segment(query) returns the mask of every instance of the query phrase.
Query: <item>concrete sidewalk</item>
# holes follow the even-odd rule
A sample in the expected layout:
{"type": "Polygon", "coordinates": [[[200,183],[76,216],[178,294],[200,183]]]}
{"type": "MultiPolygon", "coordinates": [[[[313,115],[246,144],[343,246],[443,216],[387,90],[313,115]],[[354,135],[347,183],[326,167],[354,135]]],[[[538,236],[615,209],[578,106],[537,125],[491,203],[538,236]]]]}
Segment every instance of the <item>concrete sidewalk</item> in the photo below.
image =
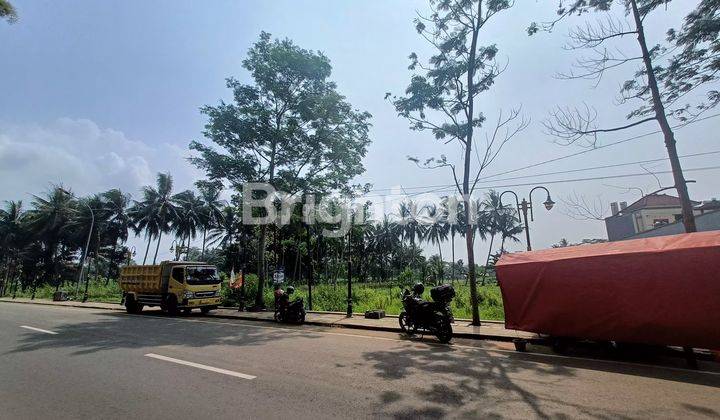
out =
{"type": "MultiPolygon", "coordinates": [[[[344,313],[332,312],[308,312],[306,316],[306,324],[310,325],[395,332],[400,332],[397,316],[388,316],[382,319],[366,319],[363,314],[356,314],[351,318],[347,318],[344,313]]],[[[503,323],[498,321],[483,321],[481,326],[471,326],[469,320],[456,320],[453,326],[454,336],[460,338],[483,339],[502,341],[511,341],[518,338],[533,340],[538,338],[537,334],[505,329],[503,323]]],[[[0,298],[0,302],[11,302],[16,303],[74,307],[124,311],[125,309],[122,305],[111,303],[88,302],[84,303],[73,301],[56,302],[48,300],[38,299],[33,300],[21,298],[14,299],[8,298],[0,298]]],[[[204,316],[215,318],[246,320],[264,322],[274,322],[272,311],[262,312],[240,312],[233,308],[220,308],[204,316]]]]}

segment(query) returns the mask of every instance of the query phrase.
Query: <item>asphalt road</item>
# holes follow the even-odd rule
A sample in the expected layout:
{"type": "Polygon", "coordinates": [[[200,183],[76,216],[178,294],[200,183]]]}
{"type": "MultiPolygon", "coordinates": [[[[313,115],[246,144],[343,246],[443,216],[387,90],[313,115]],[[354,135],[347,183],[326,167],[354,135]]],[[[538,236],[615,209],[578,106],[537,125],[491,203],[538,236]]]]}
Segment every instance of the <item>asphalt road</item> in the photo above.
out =
{"type": "Polygon", "coordinates": [[[148,315],[132,316],[119,312],[8,303],[0,303],[0,419],[67,418],[139,418],[175,419],[196,418],[416,418],[420,417],[515,418],[720,418],[720,375],[716,372],[695,372],[676,367],[652,366],[513,352],[507,345],[478,342],[459,342],[448,347],[431,341],[406,340],[396,334],[310,327],[279,328],[271,324],[214,319],[198,316],[176,318],[148,315]]]}

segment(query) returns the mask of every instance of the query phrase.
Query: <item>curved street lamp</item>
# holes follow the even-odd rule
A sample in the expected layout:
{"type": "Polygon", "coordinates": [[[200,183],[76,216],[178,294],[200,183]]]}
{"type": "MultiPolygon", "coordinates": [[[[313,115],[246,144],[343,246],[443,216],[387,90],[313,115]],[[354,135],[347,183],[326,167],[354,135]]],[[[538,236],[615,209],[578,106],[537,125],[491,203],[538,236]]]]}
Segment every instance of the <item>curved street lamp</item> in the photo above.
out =
{"type": "Polygon", "coordinates": [[[521,223],[524,223],[525,227],[527,250],[532,251],[530,239],[529,222],[534,220],[532,201],[532,194],[535,190],[540,189],[544,190],[547,195],[546,199],[543,203],[544,207],[549,211],[553,208],[555,203],[551,198],[549,190],[543,186],[536,186],[530,190],[527,201],[524,197],[520,202],[518,196],[514,191],[507,190],[500,194],[500,206],[503,207],[502,200],[502,196],[507,193],[511,194],[515,197],[516,205],[516,209],[523,212],[521,216],[519,212],[517,213],[521,223]],[[530,218],[528,221],[528,209],[530,213],[530,218]]]}

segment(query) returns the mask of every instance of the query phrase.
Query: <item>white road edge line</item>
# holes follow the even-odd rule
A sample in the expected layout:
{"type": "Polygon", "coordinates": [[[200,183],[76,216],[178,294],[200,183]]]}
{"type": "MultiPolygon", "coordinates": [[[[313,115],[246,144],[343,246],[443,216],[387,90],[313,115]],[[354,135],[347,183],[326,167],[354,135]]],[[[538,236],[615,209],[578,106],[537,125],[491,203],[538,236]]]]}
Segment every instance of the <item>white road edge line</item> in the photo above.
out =
{"type": "Polygon", "coordinates": [[[256,379],[256,376],[244,374],[242,373],[219,368],[173,358],[152,353],[149,353],[144,355],[144,356],[156,359],[188,366],[210,371],[227,375],[249,380],[256,379]]]}
{"type": "Polygon", "coordinates": [[[55,335],[59,334],[56,332],[42,329],[29,326],[21,325],[20,328],[22,328],[38,332],[54,335],[55,335]]]}

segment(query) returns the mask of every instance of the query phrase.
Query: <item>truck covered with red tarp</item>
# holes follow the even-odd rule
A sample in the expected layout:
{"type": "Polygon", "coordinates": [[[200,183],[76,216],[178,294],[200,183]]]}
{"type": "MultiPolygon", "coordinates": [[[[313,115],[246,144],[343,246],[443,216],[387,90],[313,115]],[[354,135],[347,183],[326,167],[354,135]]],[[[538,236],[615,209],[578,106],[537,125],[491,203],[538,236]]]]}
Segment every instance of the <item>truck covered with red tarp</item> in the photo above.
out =
{"type": "Polygon", "coordinates": [[[720,231],[711,231],[517,253],[503,255],[495,266],[503,298],[506,328],[562,337],[720,349],[720,231]]]}

